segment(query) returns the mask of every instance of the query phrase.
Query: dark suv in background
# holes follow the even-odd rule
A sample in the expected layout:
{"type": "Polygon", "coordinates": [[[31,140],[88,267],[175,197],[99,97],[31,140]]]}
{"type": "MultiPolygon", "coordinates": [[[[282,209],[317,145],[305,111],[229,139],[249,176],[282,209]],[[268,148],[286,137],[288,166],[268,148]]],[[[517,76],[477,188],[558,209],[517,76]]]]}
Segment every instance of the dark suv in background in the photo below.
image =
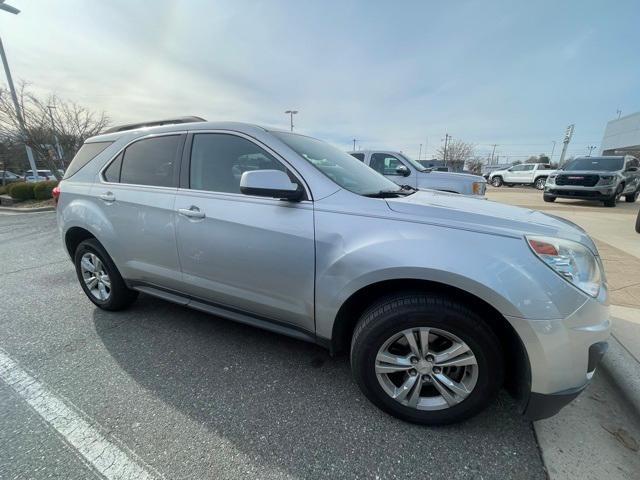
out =
{"type": "Polygon", "coordinates": [[[615,207],[619,198],[624,195],[626,202],[636,202],[640,192],[640,163],[634,156],[620,156],[579,157],[571,161],[547,179],[544,191],[544,201],[553,202],[557,198],[572,198],[604,201],[604,205],[608,207],[615,207]]]}

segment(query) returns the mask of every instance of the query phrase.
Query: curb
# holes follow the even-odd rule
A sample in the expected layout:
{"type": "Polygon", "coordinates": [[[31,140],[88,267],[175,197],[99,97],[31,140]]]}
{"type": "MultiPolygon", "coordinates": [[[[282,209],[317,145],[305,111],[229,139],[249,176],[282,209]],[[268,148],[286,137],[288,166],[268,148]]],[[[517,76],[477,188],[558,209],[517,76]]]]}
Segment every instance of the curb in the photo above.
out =
{"type": "Polygon", "coordinates": [[[616,385],[622,394],[635,410],[640,415],[640,362],[633,357],[612,334],[608,339],[609,345],[608,351],[604,356],[601,362],[601,367],[616,385]]]}
{"type": "Polygon", "coordinates": [[[0,212],[6,211],[4,212],[25,213],[34,213],[51,211],[55,211],[57,209],[52,206],[48,206],[48,207],[26,208],[1,207],[0,208],[0,212]]]}

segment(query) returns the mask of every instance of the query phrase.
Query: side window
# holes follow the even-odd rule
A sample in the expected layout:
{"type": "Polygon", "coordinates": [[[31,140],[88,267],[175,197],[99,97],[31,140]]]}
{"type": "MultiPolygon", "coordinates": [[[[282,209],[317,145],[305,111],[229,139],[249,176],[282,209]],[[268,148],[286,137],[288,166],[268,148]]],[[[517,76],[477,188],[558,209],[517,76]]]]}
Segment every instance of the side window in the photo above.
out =
{"type": "Polygon", "coordinates": [[[120,176],[122,161],[124,153],[122,151],[118,156],[109,166],[104,172],[103,176],[104,176],[105,181],[115,183],[120,183],[120,176]]]}
{"type": "Polygon", "coordinates": [[[352,156],[362,162],[364,162],[365,155],[362,153],[351,153],[351,157],[352,156]]]}
{"type": "Polygon", "coordinates": [[[518,171],[522,171],[524,170],[524,166],[522,165],[517,165],[510,168],[510,171],[514,172],[518,171]]]}
{"type": "Polygon", "coordinates": [[[242,175],[245,171],[261,170],[280,170],[288,173],[294,183],[298,183],[297,179],[277,160],[270,154],[249,140],[235,135],[211,133],[209,134],[197,134],[193,136],[190,165],[190,188],[200,190],[229,193],[240,193],[240,182],[242,175]]]}
{"type": "Polygon", "coordinates": [[[169,135],[145,139],[135,142],[126,149],[123,156],[120,177],[121,183],[169,187],[177,186],[176,166],[178,149],[180,142],[180,135],[169,135]]]}
{"type": "Polygon", "coordinates": [[[401,161],[396,157],[392,155],[381,153],[375,153],[371,155],[370,167],[384,175],[397,175],[396,170],[398,166],[403,165],[401,161]]]}
{"type": "Polygon", "coordinates": [[[531,164],[527,165],[523,165],[522,171],[530,171],[534,169],[535,165],[531,164]]]}

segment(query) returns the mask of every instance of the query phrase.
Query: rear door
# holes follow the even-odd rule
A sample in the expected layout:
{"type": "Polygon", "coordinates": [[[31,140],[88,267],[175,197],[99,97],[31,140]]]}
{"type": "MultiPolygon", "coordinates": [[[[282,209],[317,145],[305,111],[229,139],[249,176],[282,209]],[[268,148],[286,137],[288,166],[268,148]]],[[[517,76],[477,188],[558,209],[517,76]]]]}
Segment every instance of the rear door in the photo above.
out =
{"type": "Polygon", "coordinates": [[[242,134],[225,131],[221,132],[195,132],[188,137],[181,177],[181,186],[176,197],[178,251],[184,280],[188,293],[198,301],[252,315],[261,319],[284,323],[308,332],[315,332],[313,311],[315,263],[313,205],[309,198],[298,202],[289,202],[276,199],[242,194],[239,187],[242,173],[249,170],[276,169],[287,172],[293,182],[303,183],[287,165],[265,146],[242,134]]]}
{"type": "Polygon", "coordinates": [[[174,204],[178,183],[180,156],[186,135],[182,132],[144,137],[133,142],[120,152],[100,173],[101,181],[93,186],[92,195],[109,221],[103,228],[112,229],[114,241],[106,247],[124,277],[131,281],[160,286],[179,290],[181,274],[178,261],[175,232],[174,204]]]}

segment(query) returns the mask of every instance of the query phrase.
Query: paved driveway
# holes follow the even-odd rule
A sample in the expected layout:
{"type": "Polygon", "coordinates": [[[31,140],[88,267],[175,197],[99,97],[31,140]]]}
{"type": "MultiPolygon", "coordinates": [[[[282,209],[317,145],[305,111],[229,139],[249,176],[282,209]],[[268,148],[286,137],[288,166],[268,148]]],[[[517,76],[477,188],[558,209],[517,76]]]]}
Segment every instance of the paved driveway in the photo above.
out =
{"type": "MultiPolygon", "coordinates": [[[[143,295],[129,311],[113,314],[98,310],[84,297],[58,238],[53,213],[23,215],[0,216],[0,355],[5,361],[5,382],[0,378],[0,478],[88,478],[96,474],[78,454],[85,446],[90,456],[100,441],[77,441],[78,423],[92,429],[152,477],[179,478],[545,478],[531,424],[521,419],[508,396],[503,394],[488,411],[465,424],[443,428],[425,428],[404,423],[379,412],[361,395],[351,379],[346,357],[333,358],[316,346],[223,320],[143,295]],[[7,385],[7,361],[30,380],[21,395],[7,385]],[[51,415],[48,402],[62,401],[74,415],[72,419],[51,415]],[[25,400],[29,385],[47,390],[46,400],[25,400]],[[75,422],[65,439],[51,427],[60,422],[75,422]]],[[[94,456],[108,455],[106,449],[94,456]]]]}

